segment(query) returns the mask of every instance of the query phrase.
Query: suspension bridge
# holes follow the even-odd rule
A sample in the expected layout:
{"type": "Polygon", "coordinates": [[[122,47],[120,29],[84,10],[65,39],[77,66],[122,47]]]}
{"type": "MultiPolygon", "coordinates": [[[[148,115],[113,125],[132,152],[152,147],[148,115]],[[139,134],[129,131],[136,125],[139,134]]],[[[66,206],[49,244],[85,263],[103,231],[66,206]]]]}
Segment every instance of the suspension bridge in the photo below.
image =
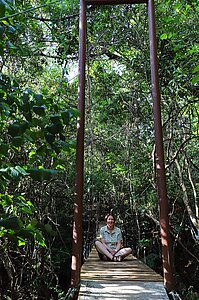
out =
{"type": "Polygon", "coordinates": [[[163,138],[160,101],[160,94],[158,74],[157,52],[156,39],[155,16],[154,0],[80,0],[79,37],[79,54],[78,107],[80,114],[78,122],[77,141],[76,177],[75,188],[74,216],[73,227],[72,265],[71,266],[71,287],[77,290],[81,281],[81,287],[79,295],[80,299],[112,299],[116,298],[121,299],[168,299],[164,288],[165,286],[167,291],[172,291],[175,285],[174,274],[172,267],[172,250],[170,233],[169,228],[169,211],[166,186],[166,180],[164,160],[163,138]],[[82,268],[82,235],[83,231],[82,226],[84,183],[84,141],[85,119],[85,81],[86,51],[86,10],[88,5],[117,5],[119,4],[146,5],[148,14],[148,19],[151,75],[152,96],[153,102],[154,124],[154,131],[156,151],[155,156],[155,162],[157,173],[157,192],[159,201],[160,223],[160,227],[162,246],[163,278],[158,276],[141,263],[134,257],[126,259],[118,265],[114,262],[101,262],[96,255],[94,248],[89,258],[82,268]],[[156,277],[156,281],[151,279],[156,277]],[[132,286],[136,286],[134,290],[132,286]]]}
{"type": "Polygon", "coordinates": [[[133,299],[146,300],[167,300],[169,299],[163,284],[163,277],[158,274],[144,263],[136,258],[135,256],[131,255],[127,257],[121,262],[104,261],[100,260],[97,252],[94,246],[93,246],[89,256],[81,268],[81,275],[80,288],[78,300],[92,300],[97,299],[101,300],[105,299],[109,300],[116,299],[124,299],[128,300],[133,299]]]}

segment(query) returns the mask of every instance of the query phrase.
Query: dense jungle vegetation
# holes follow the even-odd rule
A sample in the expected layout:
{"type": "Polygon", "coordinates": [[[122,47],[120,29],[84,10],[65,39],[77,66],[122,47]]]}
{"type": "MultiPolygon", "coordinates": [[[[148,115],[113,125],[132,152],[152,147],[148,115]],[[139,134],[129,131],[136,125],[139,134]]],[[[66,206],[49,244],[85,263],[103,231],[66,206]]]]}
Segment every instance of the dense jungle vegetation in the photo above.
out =
{"type": "MultiPolygon", "coordinates": [[[[0,299],[66,299],[70,281],[71,233],[73,212],[76,142],[76,122],[79,115],[77,107],[78,82],[77,73],[79,38],[79,0],[74,0],[0,0],[0,126],[1,130],[0,145],[0,299]]],[[[158,204],[156,185],[156,171],[154,165],[154,139],[147,10],[143,5],[88,6],[86,89],[85,164],[84,231],[85,241],[89,236],[94,223],[101,220],[106,212],[113,208],[124,234],[125,243],[132,247],[136,255],[162,275],[162,270],[158,204]]],[[[198,24],[199,0],[155,0],[159,71],[167,185],[170,226],[174,256],[176,291],[181,299],[199,300],[199,151],[199,100],[198,96],[199,68],[198,24]]]]}

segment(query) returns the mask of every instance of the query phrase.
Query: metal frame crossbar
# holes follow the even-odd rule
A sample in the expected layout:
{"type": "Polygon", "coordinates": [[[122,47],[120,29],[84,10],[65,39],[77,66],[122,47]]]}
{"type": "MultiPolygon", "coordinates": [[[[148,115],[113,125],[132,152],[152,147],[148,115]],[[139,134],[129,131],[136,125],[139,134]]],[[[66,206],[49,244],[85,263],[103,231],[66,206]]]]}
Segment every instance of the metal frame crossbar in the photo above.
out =
{"type": "Polygon", "coordinates": [[[89,5],[109,5],[126,4],[139,4],[146,3],[149,1],[145,0],[85,0],[86,4],[89,5]]]}
{"type": "Polygon", "coordinates": [[[156,36],[154,0],[80,0],[79,40],[79,66],[78,101],[78,108],[80,112],[77,129],[77,142],[76,165],[76,173],[74,210],[73,231],[72,261],[71,268],[71,276],[72,274],[71,286],[77,288],[80,283],[80,279],[82,252],[82,223],[83,201],[83,192],[84,188],[83,184],[84,178],[84,138],[85,116],[85,76],[86,54],[86,11],[87,5],[106,5],[129,4],[146,4],[148,11],[148,25],[150,45],[151,84],[152,84],[153,111],[154,117],[154,129],[156,152],[157,185],[157,189],[159,202],[159,216],[161,232],[163,269],[164,282],[165,288],[169,291],[171,291],[174,285],[174,280],[172,266],[172,251],[170,234],[169,229],[168,204],[166,185],[166,180],[164,159],[163,140],[160,101],[160,94],[158,72],[156,36]]]}

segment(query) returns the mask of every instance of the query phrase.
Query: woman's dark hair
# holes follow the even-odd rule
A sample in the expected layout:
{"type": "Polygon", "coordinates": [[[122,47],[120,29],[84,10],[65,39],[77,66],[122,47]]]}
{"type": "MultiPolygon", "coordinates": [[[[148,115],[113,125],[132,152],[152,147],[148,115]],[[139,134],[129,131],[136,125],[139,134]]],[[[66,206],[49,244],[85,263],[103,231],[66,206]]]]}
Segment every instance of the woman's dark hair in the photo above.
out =
{"type": "Polygon", "coordinates": [[[113,217],[114,221],[115,222],[116,222],[116,218],[114,214],[112,213],[108,213],[105,217],[105,221],[107,222],[108,217],[111,216],[113,217]]]}

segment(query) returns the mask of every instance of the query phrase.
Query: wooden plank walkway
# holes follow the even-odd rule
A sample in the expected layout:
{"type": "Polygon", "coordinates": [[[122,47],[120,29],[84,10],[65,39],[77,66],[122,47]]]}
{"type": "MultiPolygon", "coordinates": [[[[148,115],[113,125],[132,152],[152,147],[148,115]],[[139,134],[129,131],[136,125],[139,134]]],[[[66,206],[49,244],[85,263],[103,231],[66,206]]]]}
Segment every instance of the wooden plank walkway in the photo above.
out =
{"type": "Polygon", "coordinates": [[[78,298],[80,300],[92,300],[97,299],[102,300],[122,299],[131,300],[129,299],[150,300],[167,300],[169,299],[163,285],[163,278],[147,266],[132,255],[131,255],[121,262],[101,261],[94,246],[88,258],[82,267],[81,274],[81,285],[78,298]]]}

